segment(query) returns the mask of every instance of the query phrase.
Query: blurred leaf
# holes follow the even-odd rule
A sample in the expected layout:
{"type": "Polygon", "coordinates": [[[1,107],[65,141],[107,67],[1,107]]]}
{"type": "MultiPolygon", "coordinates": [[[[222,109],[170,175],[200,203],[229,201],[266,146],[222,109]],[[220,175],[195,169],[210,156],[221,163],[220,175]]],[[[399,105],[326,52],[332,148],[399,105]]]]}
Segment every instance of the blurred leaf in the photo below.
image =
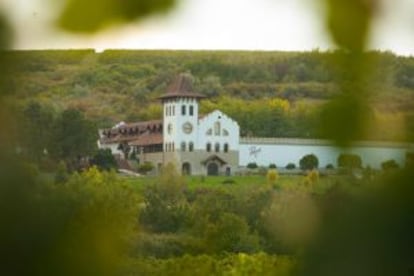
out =
{"type": "Polygon", "coordinates": [[[145,17],[154,13],[165,12],[172,8],[177,0],[101,0],[91,0],[87,1],[79,0],[66,0],[65,7],[59,17],[57,24],[62,28],[68,31],[90,33],[98,31],[110,25],[124,23],[145,17]]]}
{"type": "Polygon", "coordinates": [[[369,31],[371,19],[376,7],[377,0],[349,0],[345,1],[341,0],[325,0],[327,7],[327,26],[334,40],[340,47],[351,50],[362,50],[365,46],[367,35],[369,31]]]}

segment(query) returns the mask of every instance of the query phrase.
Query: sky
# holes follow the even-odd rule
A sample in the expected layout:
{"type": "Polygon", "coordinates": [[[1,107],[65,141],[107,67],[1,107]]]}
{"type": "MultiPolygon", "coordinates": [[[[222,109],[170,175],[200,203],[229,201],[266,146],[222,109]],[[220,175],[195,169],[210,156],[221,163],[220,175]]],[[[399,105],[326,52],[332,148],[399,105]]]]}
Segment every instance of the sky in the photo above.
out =
{"type": "MultiPolygon", "coordinates": [[[[324,27],[323,14],[323,7],[310,0],[180,0],[179,5],[165,16],[153,16],[140,22],[135,22],[122,27],[112,28],[92,36],[75,35],[62,32],[53,26],[56,15],[50,8],[51,0],[0,0],[0,7],[5,11],[15,30],[15,42],[13,47],[17,49],[54,49],[93,48],[99,51],[110,49],[208,49],[303,51],[317,49],[326,50],[334,47],[324,27]]],[[[382,0],[384,5],[374,23],[370,44],[370,49],[389,50],[401,55],[414,55],[414,0],[382,0]]]]}

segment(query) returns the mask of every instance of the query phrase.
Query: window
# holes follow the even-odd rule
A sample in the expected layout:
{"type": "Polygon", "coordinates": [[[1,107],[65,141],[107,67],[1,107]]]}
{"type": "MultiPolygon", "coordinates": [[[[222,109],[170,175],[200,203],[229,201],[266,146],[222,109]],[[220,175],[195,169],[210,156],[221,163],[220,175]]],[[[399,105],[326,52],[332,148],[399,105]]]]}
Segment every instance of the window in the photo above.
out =
{"type": "Polygon", "coordinates": [[[166,106],[165,109],[165,116],[169,116],[168,111],[168,106],[166,106]]]}
{"type": "Polygon", "coordinates": [[[212,134],[212,129],[211,128],[207,130],[206,135],[211,136],[212,134]]]}
{"type": "Polygon", "coordinates": [[[172,106],[172,116],[175,116],[175,106],[172,106]]]}
{"type": "Polygon", "coordinates": [[[215,152],[220,152],[220,145],[221,144],[217,143],[215,145],[215,152]]]}
{"type": "Polygon", "coordinates": [[[211,152],[211,143],[207,143],[206,147],[206,151],[209,152],[211,152]]]}
{"type": "Polygon", "coordinates": [[[225,142],[223,151],[226,153],[229,151],[229,146],[227,142],[226,144],[225,142]]]}
{"type": "Polygon", "coordinates": [[[174,153],[175,149],[175,143],[171,143],[172,145],[172,150],[174,153]]]}
{"type": "Polygon", "coordinates": [[[187,106],[183,105],[181,107],[181,115],[186,115],[186,107],[187,106]]]}
{"type": "Polygon", "coordinates": [[[220,135],[220,131],[221,127],[220,122],[218,122],[218,121],[214,123],[214,135],[218,136],[220,135]]]}
{"type": "Polygon", "coordinates": [[[187,143],[183,142],[181,144],[181,151],[185,152],[186,150],[186,144],[187,143]]]}
{"type": "Polygon", "coordinates": [[[225,129],[223,129],[222,132],[223,136],[229,136],[229,132],[225,129]]]}
{"type": "Polygon", "coordinates": [[[194,149],[194,145],[193,142],[190,142],[189,145],[189,150],[191,153],[194,149]]]}
{"type": "Polygon", "coordinates": [[[194,109],[193,105],[190,105],[189,108],[189,115],[192,116],[193,116],[194,110],[194,109]]]}

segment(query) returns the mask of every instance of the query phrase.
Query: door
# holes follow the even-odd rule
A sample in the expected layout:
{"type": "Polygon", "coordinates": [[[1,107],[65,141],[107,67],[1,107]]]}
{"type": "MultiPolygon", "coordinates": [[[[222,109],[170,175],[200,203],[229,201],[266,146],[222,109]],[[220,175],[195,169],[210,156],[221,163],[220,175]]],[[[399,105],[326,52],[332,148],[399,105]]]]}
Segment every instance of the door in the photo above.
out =
{"type": "Polygon", "coordinates": [[[207,175],[212,176],[217,176],[219,172],[219,168],[218,164],[214,162],[210,162],[209,164],[208,162],[207,169],[207,175]]]}

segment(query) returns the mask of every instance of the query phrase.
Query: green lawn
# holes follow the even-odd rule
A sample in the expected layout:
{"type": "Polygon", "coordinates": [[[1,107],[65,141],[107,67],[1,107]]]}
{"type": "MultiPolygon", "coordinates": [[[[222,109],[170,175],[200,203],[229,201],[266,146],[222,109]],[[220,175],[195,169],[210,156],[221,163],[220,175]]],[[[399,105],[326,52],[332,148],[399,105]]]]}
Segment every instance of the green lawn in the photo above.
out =
{"type": "MultiPolygon", "coordinates": [[[[258,186],[258,187],[267,185],[266,176],[260,175],[252,175],[248,176],[189,176],[184,178],[189,189],[202,188],[219,188],[232,189],[251,186],[258,186]]],[[[299,175],[280,175],[276,182],[277,185],[283,190],[295,190],[305,186],[304,182],[305,176],[299,175]]],[[[319,181],[312,187],[313,192],[319,194],[323,193],[330,187],[342,179],[342,176],[326,176],[320,177],[319,181]]],[[[129,183],[136,189],[139,191],[147,184],[155,183],[158,178],[153,176],[146,176],[148,177],[127,178],[129,183]]]]}

